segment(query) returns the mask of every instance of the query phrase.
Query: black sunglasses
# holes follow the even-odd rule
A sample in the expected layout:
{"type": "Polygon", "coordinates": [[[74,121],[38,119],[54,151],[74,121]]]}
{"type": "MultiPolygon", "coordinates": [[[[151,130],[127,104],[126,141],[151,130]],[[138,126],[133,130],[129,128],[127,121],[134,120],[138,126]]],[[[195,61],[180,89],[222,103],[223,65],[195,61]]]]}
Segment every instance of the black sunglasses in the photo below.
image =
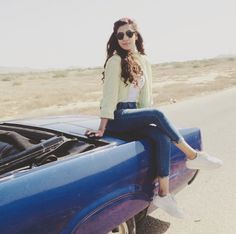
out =
{"type": "Polygon", "coordinates": [[[117,33],[117,35],[116,36],[118,40],[123,40],[125,34],[126,34],[129,38],[132,38],[135,32],[130,30],[128,30],[127,30],[124,35],[124,33],[122,32],[117,33]]]}

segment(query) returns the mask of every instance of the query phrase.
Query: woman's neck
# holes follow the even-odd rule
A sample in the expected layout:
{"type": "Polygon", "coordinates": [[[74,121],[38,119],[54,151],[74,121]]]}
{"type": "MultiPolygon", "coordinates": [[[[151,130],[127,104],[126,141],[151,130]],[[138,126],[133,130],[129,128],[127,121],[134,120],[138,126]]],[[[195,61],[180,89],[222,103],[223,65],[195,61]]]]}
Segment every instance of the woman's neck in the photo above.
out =
{"type": "Polygon", "coordinates": [[[139,52],[136,46],[133,48],[132,48],[130,52],[134,54],[138,54],[139,52]]]}

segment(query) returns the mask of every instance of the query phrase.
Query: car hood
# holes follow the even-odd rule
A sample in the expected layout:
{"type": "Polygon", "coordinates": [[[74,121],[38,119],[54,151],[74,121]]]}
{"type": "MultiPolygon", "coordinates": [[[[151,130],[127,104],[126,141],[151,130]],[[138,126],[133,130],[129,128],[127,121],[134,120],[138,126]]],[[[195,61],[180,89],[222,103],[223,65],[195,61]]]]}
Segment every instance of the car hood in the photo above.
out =
{"type": "MultiPolygon", "coordinates": [[[[65,115],[61,116],[49,116],[33,118],[15,119],[14,120],[2,121],[1,123],[11,124],[24,126],[39,127],[39,128],[53,130],[71,134],[74,135],[84,135],[85,131],[89,129],[93,129],[94,130],[98,129],[100,123],[100,119],[98,116],[84,115],[65,115]]],[[[120,140],[112,137],[104,137],[104,140],[106,140],[110,142],[114,142],[115,141],[117,145],[125,142],[120,140]]]]}

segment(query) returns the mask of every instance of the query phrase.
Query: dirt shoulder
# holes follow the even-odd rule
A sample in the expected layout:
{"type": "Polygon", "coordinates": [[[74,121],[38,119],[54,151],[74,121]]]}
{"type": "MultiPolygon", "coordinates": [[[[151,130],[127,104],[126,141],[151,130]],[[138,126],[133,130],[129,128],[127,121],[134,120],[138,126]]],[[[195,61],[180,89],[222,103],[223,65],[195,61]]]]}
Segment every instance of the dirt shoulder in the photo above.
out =
{"type": "MultiPolygon", "coordinates": [[[[0,108],[1,116],[1,120],[38,116],[70,114],[84,114],[99,115],[99,103],[102,93],[102,85],[101,78],[102,68],[90,68],[88,69],[73,69],[39,72],[10,73],[6,74],[0,74],[0,100],[1,104],[0,108]]],[[[214,92],[232,87],[236,85],[236,59],[231,58],[225,59],[215,59],[168,63],[153,65],[153,84],[154,106],[158,106],[170,103],[175,103],[185,99],[214,92]]]]}

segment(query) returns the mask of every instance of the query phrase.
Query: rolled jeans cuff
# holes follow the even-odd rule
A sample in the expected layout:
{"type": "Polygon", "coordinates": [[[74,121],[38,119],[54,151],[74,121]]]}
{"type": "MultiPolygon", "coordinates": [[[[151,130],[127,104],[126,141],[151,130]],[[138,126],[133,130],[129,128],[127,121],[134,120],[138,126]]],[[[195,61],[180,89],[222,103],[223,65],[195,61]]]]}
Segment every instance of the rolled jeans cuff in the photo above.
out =
{"type": "Polygon", "coordinates": [[[178,139],[173,141],[174,143],[179,144],[183,142],[184,142],[184,138],[183,137],[179,137],[178,139]]]}

